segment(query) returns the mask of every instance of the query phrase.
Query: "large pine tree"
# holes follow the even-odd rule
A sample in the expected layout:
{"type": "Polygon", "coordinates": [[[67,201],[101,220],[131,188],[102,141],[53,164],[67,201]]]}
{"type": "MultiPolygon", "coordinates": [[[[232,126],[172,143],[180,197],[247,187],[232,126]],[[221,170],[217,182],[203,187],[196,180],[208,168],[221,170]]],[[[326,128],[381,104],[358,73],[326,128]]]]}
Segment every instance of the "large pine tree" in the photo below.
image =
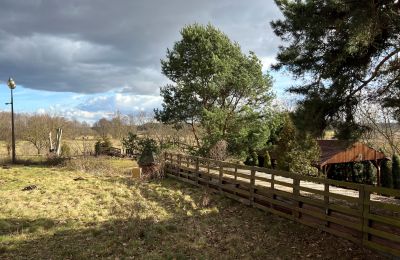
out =
{"type": "Polygon", "coordinates": [[[363,129],[358,126],[354,116],[355,110],[360,101],[360,97],[369,92],[368,98],[384,105],[389,105],[399,108],[400,78],[400,0],[360,0],[356,1],[344,0],[331,1],[327,0],[306,0],[302,1],[276,0],[278,6],[284,15],[284,19],[273,21],[272,26],[276,35],[280,37],[285,43],[281,48],[277,57],[278,62],[273,68],[278,69],[284,68],[292,72],[295,77],[303,79],[305,83],[292,87],[290,91],[305,96],[297,113],[300,122],[316,135],[321,135],[327,125],[336,124],[340,137],[344,139],[354,138],[363,129]]]}

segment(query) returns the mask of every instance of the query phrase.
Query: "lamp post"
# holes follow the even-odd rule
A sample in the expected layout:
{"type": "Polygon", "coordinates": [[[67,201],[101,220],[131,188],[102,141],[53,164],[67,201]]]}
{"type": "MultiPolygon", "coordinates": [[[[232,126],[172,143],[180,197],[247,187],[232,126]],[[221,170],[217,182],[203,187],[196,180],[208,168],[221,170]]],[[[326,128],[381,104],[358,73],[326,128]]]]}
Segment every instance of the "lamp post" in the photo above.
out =
{"type": "Polygon", "coordinates": [[[12,130],[12,163],[15,163],[16,161],[15,143],[15,139],[14,122],[14,118],[13,99],[13,91],[16,87],[16,85],[13,79],[10,77],[7,83],[7,84],[11,91],[11,102],[9,103],[5,103],[8,105],[10,104],[11,106],[11,112],[12,130]]]}

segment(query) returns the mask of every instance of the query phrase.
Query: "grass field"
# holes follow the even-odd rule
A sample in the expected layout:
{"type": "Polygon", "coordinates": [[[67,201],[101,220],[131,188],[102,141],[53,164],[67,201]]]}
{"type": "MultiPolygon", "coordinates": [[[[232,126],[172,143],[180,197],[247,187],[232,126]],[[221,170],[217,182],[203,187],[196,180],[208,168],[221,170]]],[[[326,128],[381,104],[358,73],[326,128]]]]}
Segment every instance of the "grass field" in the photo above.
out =
{"type": "Polygon", "coordinates": [[[142,182],[133,180],[119,169],[126,169],[134,165],[133,161],[119,161],[110,162],[116,169],[115,173],[101,174],[86,173],[57,168],[48,168],[37,166],[16,166],[10,169],[0,169],[0,259],[89,259],[93,258],[130,259],[232,259],[236,258],[277,259],[309,258],[368,259],[380,258],[376,254],[359,248],[351,243],[319,231],[266,213],[194,187],[168,179],[151,182],[142,182]],[[21,191],[27,185],[36,185],[37,189],[29,191],[21,191]]]}

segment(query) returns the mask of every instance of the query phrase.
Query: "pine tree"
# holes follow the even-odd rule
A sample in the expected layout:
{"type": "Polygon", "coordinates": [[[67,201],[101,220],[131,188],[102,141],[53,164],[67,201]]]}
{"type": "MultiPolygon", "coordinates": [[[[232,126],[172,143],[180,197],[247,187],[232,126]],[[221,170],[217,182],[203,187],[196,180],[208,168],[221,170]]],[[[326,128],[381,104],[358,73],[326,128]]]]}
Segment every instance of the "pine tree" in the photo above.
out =
{"type": "Polygon", "coordinates": [[[400,189],[400,159],[399,155],[395,154],[393,155],[392,166],[392,170],[393,184],[393,188],[396,189],[400,189]]]}
{"type": "Polygon", "coordinates": [[[382,187],[391,188],[393,187],[392,170],[391,162],[388,160],[384,160],[381,165],[381,183],[382,187]]]}
{"type": "Polygon", "coordinates": [[[338,132],[338,137],[343,139],[356,138],[364,129],[357,121],[354,115],[359,103],[363,100],[361,92],[366,94],[364,90],[372,89],[368,95],[380,104],[392,107],[400,112],[400,91],[399,87],[400,81],[398,65],[400,61],[399,37],[400,33],[400,1],[378,1],[368,0],[360,1],[338,0],[334,1],[314,0],[291,1],[287,0],[275,0],[284,17],[271,23],[274,32],[283,42],[277,57],[278,62],[273,68],[291,72],[295,77],[306,78],[306,82],[302,81],[299,85],[288,88],[291,93],[305,95],[299,102],[299,119],[303,122],[305,129],[312,132],[317,136],[321,136],[325,128],[330,125],[334,125],[338,132]],[[311,78],[305,75],[313,75],[311,78]]]}
{"type": "Polygon", "coordinates": [[[376,173],[372,164],[370,161],[368,161],[364,163],[364,183],[372,185],[375,181],[376,183],[376,173]]]}
{"type": "Polygon", "coordinates": [[[271,168],[271,158],[268,151],[267,150],[264,156],[264,163],[263,167],[267,168],[271,168]]]}

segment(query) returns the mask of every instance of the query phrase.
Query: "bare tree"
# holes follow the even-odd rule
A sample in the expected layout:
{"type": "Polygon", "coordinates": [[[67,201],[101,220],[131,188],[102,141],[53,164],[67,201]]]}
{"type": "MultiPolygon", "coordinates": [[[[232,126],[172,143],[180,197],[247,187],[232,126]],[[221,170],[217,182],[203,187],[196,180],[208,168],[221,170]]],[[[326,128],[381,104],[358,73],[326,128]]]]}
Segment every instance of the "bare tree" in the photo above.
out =
{"type": "Polygon", "coordinates": [[[37,151],[37,154],[40,155],[45,148],[49,146],[49,133],[51,130],[50,126],[51,117],[48,115],[37,114],[31,116],[27,118],[25,126],[23,132],[23,138],[33,144],[37,151]]]}
{"type": "Polygon", "coordinates": [[[364,133],[362,137],[364,142],[381,149],[387,154],[400,153],[400,128],[399,123],[395,120],[394,115],[394,110],[390,108],[385,108],[379,105],[366,102],[359,106],[358,111],[358,117],[360,122],[364,125],[368,127],[368,131],[364,133]]]}

